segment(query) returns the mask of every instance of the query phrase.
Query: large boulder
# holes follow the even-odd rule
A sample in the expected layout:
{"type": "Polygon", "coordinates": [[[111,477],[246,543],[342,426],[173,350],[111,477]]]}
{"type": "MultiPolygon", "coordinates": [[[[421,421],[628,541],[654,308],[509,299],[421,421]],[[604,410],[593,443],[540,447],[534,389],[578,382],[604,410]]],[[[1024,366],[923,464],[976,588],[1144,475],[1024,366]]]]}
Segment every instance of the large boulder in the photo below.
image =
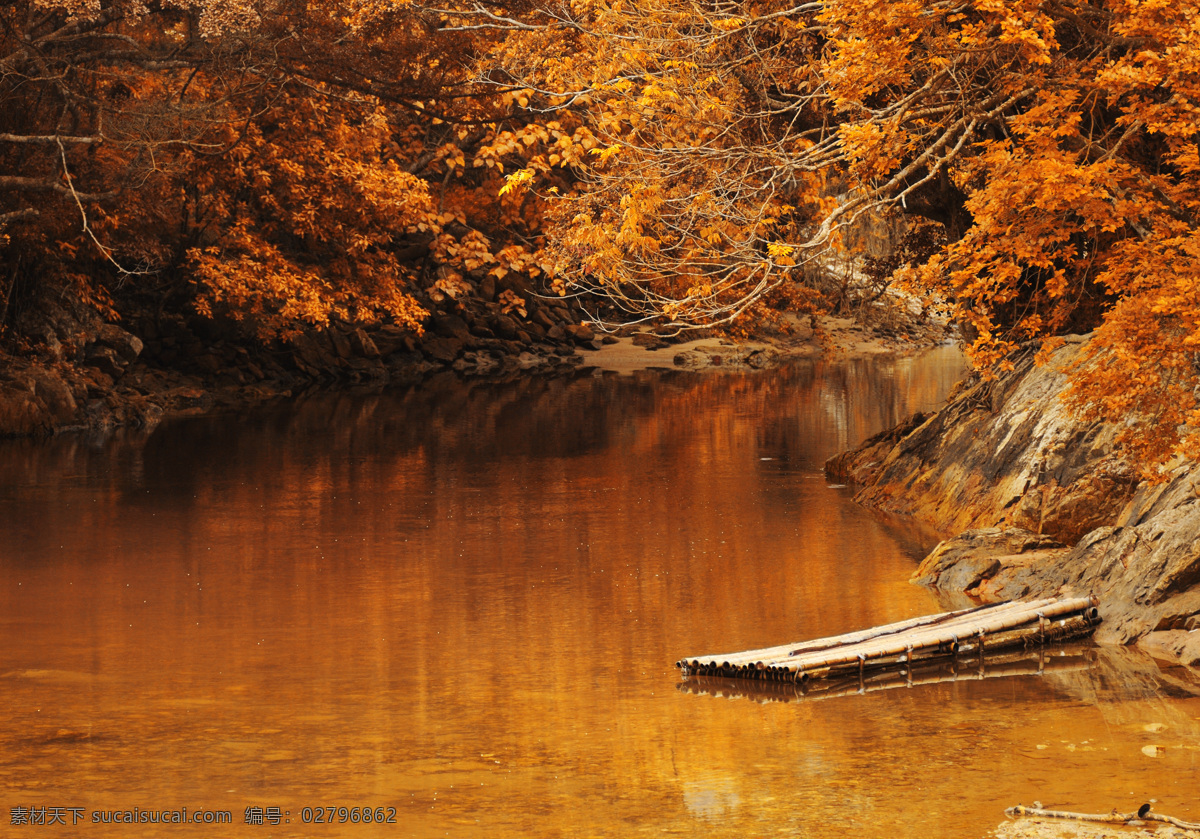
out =
{"type": "Polygon", "coordinates": [[[11,369],[0,375],[0,436],[23,436],[49,433],[76,421],[79,407],[71,387],[56,369],[34,363],[11,369]]]}

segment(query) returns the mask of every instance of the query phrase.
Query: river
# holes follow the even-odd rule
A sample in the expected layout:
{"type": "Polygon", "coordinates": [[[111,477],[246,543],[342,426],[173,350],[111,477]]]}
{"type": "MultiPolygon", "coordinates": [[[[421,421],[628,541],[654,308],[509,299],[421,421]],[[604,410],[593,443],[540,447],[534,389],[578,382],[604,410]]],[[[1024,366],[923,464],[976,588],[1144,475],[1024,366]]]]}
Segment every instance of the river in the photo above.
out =
{"type": "Polygon", "coordinates": [[[369,837],[985,837],[1004,820],[1004,807],[1033,801],[1074,810],[1135,809],[1144,799],[1181,818],[1199,818],[1200,704],[1197,682],[1133,652],[1071,647],[1068,667],[1038,675],[960,681],[816,701],[703,690],[682,682],[672,663],[685,655],[740,650],[847,631],[942,609],[934,595],[905,581],[937,535],[861,508],[821,472],[826,457],[943,398],[962,368],[951,348],[914,359],[801,363],[753,374],[658,372],[467,384],[442,376],[418,388],[380,394],[319,395],[254,413],[172,420],[150,433],[0,444],[0,814],[11,835],[369,837]],[[232,824],[114,824],[114,814],[184,810],[191,819],[231,814],[232,824]],[[67,826],[13,825],[39,812],[67,826]]]}

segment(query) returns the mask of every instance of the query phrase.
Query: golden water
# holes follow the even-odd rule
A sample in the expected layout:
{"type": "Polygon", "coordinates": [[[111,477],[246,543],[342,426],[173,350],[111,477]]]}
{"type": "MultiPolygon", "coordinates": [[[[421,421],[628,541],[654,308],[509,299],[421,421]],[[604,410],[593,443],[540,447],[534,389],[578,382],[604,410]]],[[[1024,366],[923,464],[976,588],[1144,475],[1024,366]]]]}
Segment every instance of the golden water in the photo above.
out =
{"type": "Polygon", "coordinates": [[[170,423],[149,436],[0,445],[0,814],[6,835],[150,836],[483,837],[768,836],[981,837],[1017,802],[1084,810],[1133,809],[1145,799],[1182,818],[1200,818],[1200,686],[1126,651],[1087,654],[1095,663],[1063,674],[968,681],[811,702],[760,702],[684,692],[672,663],[684,655],[743,649],[841,632],[939,610],[933,595],[904,581],[936,536],[861,509],[820,471],[823,459],[912,412],[936,405],[960,371],[951,351],[919,359],[800,366],[752,375],[656,375],[465,385],[444,378],[404,393],[318,398],[241,418],[213,417],[170,423]],[[232,825],[92,824],[92,811],[175,810],[229,810],[232,825]],[[395,824],[303,824],[304,807],[394,808],[395,824]],[[57,808],[69,826],[12,826],[12,808],[57,808]],[[280,807],[279,825],[245,825],[246,807],[280,807]]]}

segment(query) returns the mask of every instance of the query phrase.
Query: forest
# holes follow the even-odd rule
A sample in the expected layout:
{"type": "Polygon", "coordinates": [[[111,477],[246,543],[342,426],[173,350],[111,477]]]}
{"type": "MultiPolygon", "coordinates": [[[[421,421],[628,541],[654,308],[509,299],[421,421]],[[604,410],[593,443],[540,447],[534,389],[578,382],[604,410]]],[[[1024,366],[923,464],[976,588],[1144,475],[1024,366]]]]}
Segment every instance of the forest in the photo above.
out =
{"type": "Polygon", "coordinates": [[[242,347],[283,346],[332,323],[385,327],[418,338],[436,313],[454,313],[483,298],[519,329],[562,329],[545,301],[567,302],[591,330],[633,321],[679,335],[715,329],[737,335],[784,312],[865,311],[886,282],[956,321],[972,362],[987,375],[1005,371],[1017,349],[1037,347],[1045,360],[1067,334],[1091,332],[1067,398],[1083,416],[1120,423],[1128,456],[1151,470],[1200,447],[1200,13],[1192,0],[842,0],[838,2],[603,0],[420,3],[395,0],[16,0],[0,7],[0,335],[7,354],[66,366],[81,361],[83,344],[48,327],[47,311],[70,300],[114,324],[206,323],[242,347]],[[835,273],[840,264],[862,280],[849,294],[835,273]]]}

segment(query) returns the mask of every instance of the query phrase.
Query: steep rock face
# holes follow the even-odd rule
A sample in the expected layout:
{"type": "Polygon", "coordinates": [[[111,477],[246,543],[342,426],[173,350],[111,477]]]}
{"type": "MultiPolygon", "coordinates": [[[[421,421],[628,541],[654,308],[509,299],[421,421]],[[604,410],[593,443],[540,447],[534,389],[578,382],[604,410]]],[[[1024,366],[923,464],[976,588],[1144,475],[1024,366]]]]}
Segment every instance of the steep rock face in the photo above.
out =
{"type": "Polygon", "coordinates": [[[967,381],[943,409],[927,416],[917,415],[905,425],[865,442],[859,449],[835,457],[825,466],[832,477],[864,485],[855,498],[865,505],[915,517],[945,532],[1002,525],[1019,527],[1070,543],[1098,526],[1111,523],[1130,498],[1137,481],[1112,453],[1114,430],[1098,423],[1082,423],[1058,399],[1067,378],[1059,371],[1079,353],[1078,341],[1059,349],[1048,368],[1035,367],[1031,352],[1016,362],[1013,372],[993,382],[967,381]]]}
{"type": "Polygon", "coordinates": [[[863,484],[855,499],[869,506],[910,515],[958,536],[942,542],[917,569],[913,581],[990,602],[1070,593],[1098,595],[1103,622],[1096,635],[1100,642],[1126,644],[1146,636],[1159,655],[1174,650],[1180,661],[1195,661],[1196,630],[1200,628],[1200,464],[1180,464],[1164,484],[1140,485],[1113,453],[1113,428],[1079,421],[1066,410],[1059,397],[1066,383],[1061,370],[1078,352],[1082,338],[1057,351],[1049,368],[1034,367],[1031,357],[1018,361],[1013,372],[994,383],[967,382],[940,412],[917,418],[829,461],[826,469],[835,477],[863,484]]]}

